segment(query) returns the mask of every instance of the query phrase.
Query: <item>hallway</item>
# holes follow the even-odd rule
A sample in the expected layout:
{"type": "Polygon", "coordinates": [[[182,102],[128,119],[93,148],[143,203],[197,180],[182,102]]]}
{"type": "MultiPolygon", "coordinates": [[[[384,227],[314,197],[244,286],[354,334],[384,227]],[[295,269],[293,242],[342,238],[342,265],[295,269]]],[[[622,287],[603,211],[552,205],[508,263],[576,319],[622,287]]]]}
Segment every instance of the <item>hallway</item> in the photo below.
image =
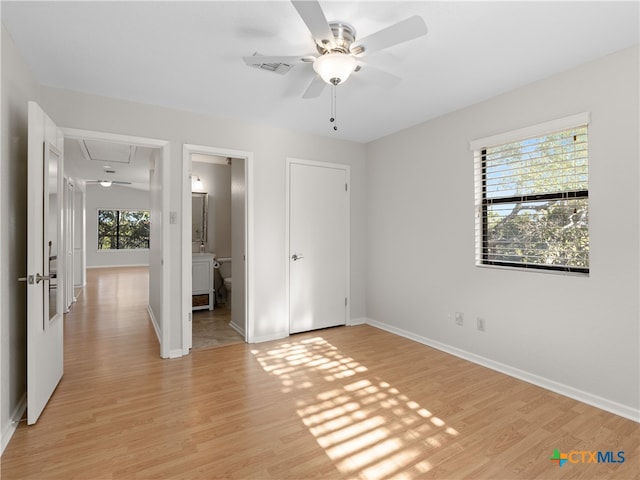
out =
{"type": "MultiPolygon", "coordinates": [[[[156,335],[147,313],[148,297],[148,269],[143,267],[88,269],[86,286],[65,318],[65,368],[62,380],[37,424],[29,427],[21,423],[2,457],[1,475],[2,479],[47,478],[121,478],[139,475],[143,478],[156,475],[172,462],[195,452],[195,444],[190,440],[192,429],[201,430],[221,404],[220,400],[209,399],[218,389],[212,381],[216,372],[231,357],[241,371],[246,367],[265,377],[264,372],[254,360],[246,364],[243,359],[251,359],[249,350],[244,344],[236,345],[232,353],[225,347],[207,350],[174,360],[161,360],[156,335]],[[153,468],[156,474],[149,473],[146,468],[153,468]]],[[[227,378],[220,386],[230,386],[227,378]]],[[[208,452],[205,459],[214,460],[208,452]]]]}

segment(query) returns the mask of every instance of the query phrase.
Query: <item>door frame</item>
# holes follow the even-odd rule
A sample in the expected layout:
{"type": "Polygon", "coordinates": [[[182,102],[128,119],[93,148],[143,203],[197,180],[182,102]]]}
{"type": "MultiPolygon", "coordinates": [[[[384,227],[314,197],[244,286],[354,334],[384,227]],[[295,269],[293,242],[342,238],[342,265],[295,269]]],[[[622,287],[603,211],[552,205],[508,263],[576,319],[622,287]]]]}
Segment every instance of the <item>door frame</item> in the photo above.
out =
{"type": "Polygon", "coordinates": [[[245,163],[245,294],[245,343],[254,343],[254,317],[253,313],[254,297],[254,273],[253,250],[254,244],[253,211],[253,180],[254,158],[253,152],[217,147],[189,144],[183,144],[182,167],[182,226],[181,230],[182,276],[182,355],[188,355],[191,347],[192,295],[191,277],[192,253],[191,196],[192,154],[211,155],[244,159],[245,163]]]}
{"type": "Polygon", "coordinates": [[[347,259],[345,268],[347,304],[345,315],[345,325],[351,325],[351,314],[350,275],[351,253],[350,242],[351,220],[350,212],[351,208],[351,181],[350,179],[351,169],[350,165],[346,164],[309,160],[291,157],[286,157],[286,170],[285,231],[285,247],[284,251],[285,277],[285,298],[287,325],[288,332],[290,332],[291,319],[290,316],[290,260],[289,256],[290,252],[290,218],[291,196],[290,197],[291,186],[290,169],[293,164],[339,169],[345,171],[348,192],[347,199],[347,210],[346,215],[347,219],[346,238],[346,248],[347,259]]]}
{"type": "Polygon", "coordinates": [[[170,312],[171,302],[170,273],[172,269],[171,253],[170,218],[170,141],[128,135],[61,127],[64,138],[83,139],[124,143],[144,147],[157,148],[161,149],[161,164],[162,172],[161,181],[162,185],[161,198],[161,222],[162,262],[162,278],[161,331],[157,332],[160,345],[160,357],[165,358],[170,358],[171,332],[170,312]]]}

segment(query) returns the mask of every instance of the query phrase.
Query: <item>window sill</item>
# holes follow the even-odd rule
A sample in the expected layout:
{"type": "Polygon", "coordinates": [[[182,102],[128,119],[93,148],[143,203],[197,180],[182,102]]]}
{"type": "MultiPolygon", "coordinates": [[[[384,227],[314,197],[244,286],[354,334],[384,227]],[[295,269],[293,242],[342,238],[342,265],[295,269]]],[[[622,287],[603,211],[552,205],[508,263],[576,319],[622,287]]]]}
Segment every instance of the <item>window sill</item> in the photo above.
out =
{"type": "Polygon", "coordinates": [[[135,252],[148,252],[151,250],[147,248],[141,248],[139,249],[99,249],[98,248],[97,253],[110,253],[135,252]]]}
{"type": "Polygon", "coordinates": [[[546,275],[555,275],[575,277],[584,278],[589,278],[590,273],[562,271],[558,270],[551,270],[534,268],[518,267],[514,267],[498,265],[493,265],[476,263],[476,267],[487,269],[494,269],[506,271],[525,272],[530,273],[534,273],[546,275]]]}

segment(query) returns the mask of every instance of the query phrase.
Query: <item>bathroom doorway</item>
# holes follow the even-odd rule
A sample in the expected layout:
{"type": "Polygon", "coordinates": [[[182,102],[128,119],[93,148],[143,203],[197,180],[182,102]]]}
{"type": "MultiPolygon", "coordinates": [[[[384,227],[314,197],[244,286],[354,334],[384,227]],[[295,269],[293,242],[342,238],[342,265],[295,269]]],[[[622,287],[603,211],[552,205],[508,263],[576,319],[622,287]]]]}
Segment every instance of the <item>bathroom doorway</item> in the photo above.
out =
{"type": "Polygon", "coordinates": [[[185,173],[183,214],[184,218],[183,233],[183,301],[186,310],[183,328],[183,354],[187,354],[189,349],[199,349],[247,341],[248,337],[247,238],[248,213],[247,198],[248,156],[242,152],[223,151],[207,147],[184,145],[183,160],[185,173]],[[192,238],[184,238],[187,232],[192,238]],[[201,267],[204,261],[209,267],[201,267]]]}

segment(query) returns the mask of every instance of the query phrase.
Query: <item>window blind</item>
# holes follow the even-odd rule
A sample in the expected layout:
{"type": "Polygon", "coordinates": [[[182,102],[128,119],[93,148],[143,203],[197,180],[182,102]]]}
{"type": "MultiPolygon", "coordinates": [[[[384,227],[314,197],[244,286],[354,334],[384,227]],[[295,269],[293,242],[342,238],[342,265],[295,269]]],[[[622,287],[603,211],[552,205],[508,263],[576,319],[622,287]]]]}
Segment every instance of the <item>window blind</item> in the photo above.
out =
{"type": "Polygon", "coordinates": [[[476,152],[476,175],[475,182],[477,215],[476,228],[476,264],[581,272],[586,273],[589,268],[588,201],[588,125],[578,126],[480,148],[476,152]]]}

